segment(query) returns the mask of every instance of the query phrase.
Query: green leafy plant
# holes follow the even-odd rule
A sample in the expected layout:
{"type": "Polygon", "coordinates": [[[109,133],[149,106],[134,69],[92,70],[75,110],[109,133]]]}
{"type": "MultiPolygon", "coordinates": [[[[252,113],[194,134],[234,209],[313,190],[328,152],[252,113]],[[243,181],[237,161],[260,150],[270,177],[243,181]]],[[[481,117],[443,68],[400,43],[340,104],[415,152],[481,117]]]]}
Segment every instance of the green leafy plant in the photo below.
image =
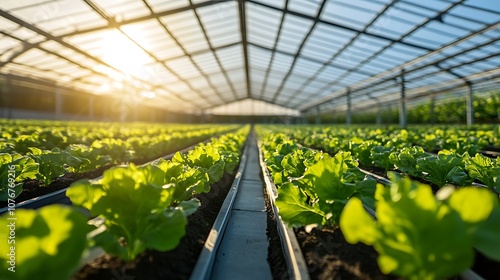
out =
{"type": "Polygon", "coordinates": [[[400,151],[392,152],[389,157],[390,162],[399,170],[407,174],[418,177],[421,176],[421,172],[417,168],[417,159],[430,156],[430,154],[426,153],[422,147],[418,146],[414,146],[412,147],[403,147],[400,151]]]}
{"type": "Polygon", "coordinates": [[[209,183],[214,183],[218,181],[223,177],[224,173],[224,162],[217,148],[210,145],[206,145],[200,144],[186,154],[182,154],[177,152],[172,159],[173,162],[184,163],[192,167],[196,166],[203,169],[209,176],[209,183]]]}
{"type": "Polygon", "coordinates": [[[75,205],[79,205],[89,209],[92,215],[104,218],[104,222],[101,226],[100,233],[95,235],[92,240],[95,246],[100,246],[108,253],[129,261],[147,249],[155,249],[161,251],[167,251],[176,247],[185,233],[185,226],[187,222],[186,216],[192,213],[199,205],[199,201],[194,199],[174,205],[175,184],[165,184],[165,174],[159,167],[150,165],[138,167],[132,164],[126,167],[115,167],[106,171],[101,179],[96,182],[92,182],[88,180],[83,180],[73,183],[67,191],[67,195],[75,205]]]}
{"type": "Polygon", "coordinates": [[[375,141],[371,140],[364,140],[360,138],[356,137],[353,137],[350,142],[350,144],[349,149],[362,165],[366,166],[370,166],[372,163],[371,153],[371,149],[377,144],[375,141]]]}
{"type": "Polygon", "coordinates": [[[69,279],[78,266],[82,254],[87,244],[86,234],[89,230],[86,218],[78,211],[66,206],[52,205],[36,210],[17,209],[15,213],[16,221],[10,220],[12,216],[5,214],[0,218],[1,224],[8,227],[2,230],[3,240],[0,244],[0,278],[15,280],[33,279],[48,280],[64,280],[69,279]]]}
{"type": "Polygon", "coordinates": [[[480,154],[476,154],[475,156],[467,159],[466,162],[465,168],[471,178],[476,179],[480,181],[489,187],[492,188],[500,189],[500,157],[497,157],[496,160],[487,157],[480,154]]]}
{"type": "Polygon", "coordinates": [[[185,164],[176,162],[168,161],[161,159],[153,163],[153,165],[159,167],[165,174],[165,184],[172,185],[174,189],[172,195],[174,197],[173,202],[175,204],[181,203],[183,201],[191,198],[196,193],[208,192],[210,189],[209,178],[208,174],[198,167],[191,167],[185,164]]]}
{"type": "Polygon", "coordinates": [[[111,156],[102,154],[102,150],[98,148],[92,147],[87,146],[82,144],[70,144],[65,150],[68,154],[80,160],[68,163],[71,167],[73,172],[80,173],[92,171],[98,168],[113,163],[111,156]]]}
{"type": "Polygon", "coordinates": [[[107,138],[102,138],[104,139],[94,141],[91,145],[91,148],[98,149],[104,154],[110,156],[113,160],[113,162],[118,164],[128,162],[134,158],[135,151],[131,149],[127,142],[121,139],[107,138]]]}
{"type": "Polygon", "coordinates": [[[34,179],[38,171],[38,164],[31,158],[17,154],[12,154],[0,153],[0,201],[5,201],[16,198],[22,191],[23,181],[27,179],[34,179]]]}
{"type": "Polygon", "coordinates": [[[41,180],[44,185],[47,186],[55,179],[63,175],[72,170],[71,165],[75,166],[79,165],[82,159],[72,156],[68,153],[59,149],[60,148],[55,148],[50,151],[45,150],[43,151],[35,147],[31,147],[28,156],[32,158],[39,166],[39,170],[36,175],[37,179],[41,180]]]}
{"type": "Polygon", "coordinates": [[[376,220],[371,217],[363,207],[361,200],[354,198],[349,201],[340,217],[340,227],[347,241],[352,244],[359,242],[374,246],[379,254],[378,263],[382,273],[390,273],[412,279],[439,279],[456,275],[472,265],[474,257],[474,246],[496,260],[500,260],[500,231],[498,199],[488,190],[475,188],[462,188],[454,191],[453,187],[442,188],[435,199],[430,186],[391,175],[392,185],[387,188],[379,184],[376,191],[376,220]]]}
{"type": "Polygon", "coordinates": [[[440,188],[448,183],[463,186],[470,183],[470,179],[464,171],[462,159],[449,151],[444,150],[439,152],[437,156],[430,156],[417,159],[417,169],[422,172],[425,172],[424,178],[430,182],[435,184],[440,188]]]}
{"type": "Polygon", "coordinates": [[[376,181],[365,177],[357,168],[357,162],[354,160],[349,152],[338,152],[334,157],[324,154],[322,158],[316,163],[308,167],[303,176],[291,181],[292,184],[286,184],[278,189],[278,197],[276,201],[280,215],[286,223],[292,226],[306,225],[317,223],[323,225],[333,225],[338,224],[340,214],[348,200],[353,197],[358,197],[364,201],[369,205],[373,205],[373,195],[375,191],[376,181]],[[293,185],[297,186],[295,190],[293,185]]]}
{"type": "Polygon", "coordinates": [[[384,169],[386,171],[390,170],[394,168],[394,166],[389,159],[391,153],[394,149],[393,145],[388,147],[380,146],[374,146],[371,150],[371,157],[373,161],[374,165],[384,169]]]}

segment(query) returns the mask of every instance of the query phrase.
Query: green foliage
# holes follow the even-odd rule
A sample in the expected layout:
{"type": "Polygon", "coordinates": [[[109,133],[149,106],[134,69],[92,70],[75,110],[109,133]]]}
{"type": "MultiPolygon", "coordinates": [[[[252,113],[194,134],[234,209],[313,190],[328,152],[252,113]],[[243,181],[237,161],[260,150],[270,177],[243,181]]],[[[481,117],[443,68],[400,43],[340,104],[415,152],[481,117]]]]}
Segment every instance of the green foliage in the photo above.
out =
{"type": "Polygon", "coordinates": [[[441,188],[448,183],[462,186],[470,184],[470,179],[464,171],[462,159],[454,154],[446,151],[440,151],[437,156],[430,156],[417,159],[417,169],[422,172],[425,172],[424,178],[441,188]]]}
{"type": "Polygon", "coordinates": [[[174,191],[172,195],[174,197],[173,202],[177,204],[192,197],[196,193],[208,192],[210,190],[209,177],[208,173],[204,172],[200,167],[193,167],[180,163],[161,159],[152,164],[161,169],[165,174],[165,183],[174,187],[174,191]]]}
{"type": "Polygon", "coordinates": [[[10,228],[2,229],[6,234],[0,243],[0,278],[15,280],[33,279],[48,280],[64,280],[69,279],[78,266],[81,256],[87,244],[86,235],[88,231],[87,220],[82,214],[75,210],[66,206],[52,205],[36,210],[17,209],[15,213],[17,220],[13,222],[8,214],[4,214],[0,219],[2,226],[15,225],[10,228]],[[9,254],[15,254],[14,271],[8,270],[11,266],[9,254]],[[15,239],[8,239],[7,235],[13,229],[15,233],[15,239]],[[14,252],[11,246],[16,247],[14,252]],[[9,242],[15,240],[15,243],[9,242]]]}
{"type": "Polygon", "coordinates": [[[424,151],[422,147],[416,146],[412,147],[405,147],[398,151],[392,152],[389,157],[390,162],[399,170],[407,174],[414,176],[420,176],[421,172],[417,168],[417,160],[420,158],[431,156],[424,151]]]}
{"type": "Polygon", "coordinates": [[[471,157],[466,160],[467,163],[465,167],[470,177],[478,180],[489,187],[492,188],[500,189],[500,156],[496,160],[487,157],[477,153],[474,157],[471,157]]]}
{"type": "Polygon", "coordinates": [[[16,198],[22,191],[23,181],[27,179],[34,179],[38,171],[38,164],[31,158],[17,154],[12,154],[0,153],[0,201],[5,201],[16,198]]]}
{"type": "Polygon", "coordinates": [[[129,261],[147,249],[155,249],[161,251],[165,251],[175,248],[185,233],[186,215],[192,212],[193,204],[200,205],[196,200],[187,204],[189,211],[185,214],[182,202],[173,206],[175,190],[175,184],[165,185],[165,172],[157,166],[150,165],[142,167],[137,167],[132,164],[127,167],[115,167],[106,171],[101,179],[96,182],[85,180],[73,183],[67,191],[67,195],[75,205],[79,205],[89,209],[92,215],[104,218],[103,230],[92,239],[95,245],[100,246],[108,253],[129,261]]]}
{"type": "Polygon", "coordinates": [[[322,225],[326,223],[326,214],[320,209],[320,205],[317,203],[310,203],[310,197],[302,190],[297,186],[291,183],[283,183],[278,190],[278,197],[276,200],[276,205],[279,209],[279,214],[283,220],[291,227],[299,226],[312,225],[310,224],[322,225]]]}
{"type": "Polygon", "coordinates": [[[365,140],[361,138],[357,137],[353,137],[352,139],[351,137],[350,145],[349,149],[361,164],[365,166],[369,166],[372,164],[371,151],[373,147],[377,145],[377,143],[373,140],[365,140]]]}
{"type": "Polygon", "coordinates": [[[135,151],[131,149],[129,144],[125,141],[121,139],[107,138],[95,141],[91,144],[91,148],[95,149],[99,149],[103,154],[108,155],[113,159],[114,163],[121,163],[128,162],[134,158],[135,151]]]}
{"type": "Polygon", "coordinates": [[[172,159],[173,162],[184,163],[192,167],[196,166],[208,173],[209,179],[209,184],[219,181],[223,177],[224,173],[224,162],[217,148],[210,145],[206,145],[200,144],[186,154],[182,154],[177,152],[172,159]]]}
{"type": "Polygon", "coordinates": [[[369,205],[373,205],[373,197],[376,181],[369,179],[363,180],[364,176],[357,168],[357,163],[349,153],[340,152],[333,157],[325,154],[315,163],[307,167],[302,177],[291,180],[291,184],[285,184],[278,189],[278,196],[276,204],[284,221],[292,226],[315,224],[319,224],[323,225],[328,224],[332,225],[337,224],[342,210],[344,206],[351,197],[358,197],[364,201],[369,205]],[[296,215],[293,213],[299,208],[301,213],[296,215]]]}
{"type": "Polygon", "coordinates": [[[50,151],[45,150],[43,151],[37,148],[31,147],[30,150],[31,152],[27,155],[30,157],[39,165],[39,169],[36,175],[37,179],[41,180],[44,185],[47,186],[55,179],[65,174],[69,171],[73,171],[72,166],[77,166],[81,165],[82,159],[72,156],[68,152],[60,150],[59,148],[55,148],[50,151]]]}
{"type": "Polygon", "coordinates": [[[438,194],[439,200],[435,198],[429,186],[406,179],[402,179],[392,176],[392,185],[388,188],[378,184],[376,194],[376,210],[377,220],[372,219],[364,209],[361,201],[356,198],[350,200],[343,212],[340,219],[340,226],[348,243],[362,242],[368,245],[372,245],[379,252],[378,263],[383,273],[390,273],[412,279],[439,279],[456,275],[472,265],[474,257],[473,245],[495,259],[499,259],[500,253],[498,249],[500,228],[498,199],[486,189],[464,188],[455,191],[451,188],[445,188],[438,194]],[[492,244],[493,248],[487,248],[488,244],[492,244]]]}
{"type": "Polygon", "coordinates": [[[67,163],[72,167],[73,172],[80,173],[92,171],[98,169],[98,168],[113,163],[111,156],[102,154],[102,150],[98,148],[93,147],[89,147],[85,145],[81,144],[70,144],[65,150],[68,154],[74,157],[79,159],[79,161],[75,161],[71,163],[67,163]]]}
{"type": "Polygon", "coordinates": [[[187,155],[176,154],[172,161],[158,160],[149,165],[138,167],[132,164],[126,166],[114,167],[104,172],[103,177],[97,181],[83,180],[73,183],[66,193],[74,204],[87,208],[93,216],[99,216],[105,221],[93,232],[91,240],[93,246],[100,246],[108,253],[117,256],[126,261],[132,260],[147,249],[154,249],[160,251],[167,251],[176,247],[185,233],[186,217],[196,211],[201,203],[192,195],[209,191],[211,183],[216,182],[221,178],[224,171],[225,154],[221,155],[218,151],[233,152],[232,156],[237,158],[241,147],[244,141],[247,130],[243,129],[238,132],[238,136],[221,137],[221,141],[214,140],[212,145],[199,145],[194,149],[189,151],[187,155]],[[224,144],[231,146],[223,148],[224,144]]]}
{"type": "Polygon", "coordinates": [[[395,167],[394,166],[389,159],[390,153],[394,150],[394,146],[386,146],[388,147],[380,146],[374,146],[371,150],[371,158],[373,161],[374,165],[384,169],[386,171],[391,170],[395,167]]]}

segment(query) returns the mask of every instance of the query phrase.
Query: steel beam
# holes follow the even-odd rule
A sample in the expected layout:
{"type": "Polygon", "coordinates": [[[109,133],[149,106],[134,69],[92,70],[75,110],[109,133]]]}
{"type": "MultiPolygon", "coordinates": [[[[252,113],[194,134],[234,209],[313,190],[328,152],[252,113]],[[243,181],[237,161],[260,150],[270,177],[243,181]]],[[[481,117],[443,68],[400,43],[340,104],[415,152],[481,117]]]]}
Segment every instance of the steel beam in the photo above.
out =
{"type": "Polygon", "coordinates": [[[473,87],[471,82],[470,81],[466,81],[466,112],[467,126],[471,126],[474,122],[474,117],[473,98],[473,87]]]}
{"type": "Polygon", "coordinates": [[[346,123],[347,125],[351,125],[352,121],[352,111],[351,96],[351,92],[349,88],[347,88],[347,94],[346,92],[347,102],[347,114],[346,123]]]}
{"type": "Polygon", "coordinates": [[[401,94],[399,106],[399,113],[400,127],[402,128],[406,128],[407,126],[406,106],[406,91],[405,86],[404,69],[403,71],[402,69],[400,79],[401,77],[401,94]]]}
{"type": "Polygon", "coordinates": [[[251,84],[249,68],[248,44],[247,39],[246,13],[246,5],[244,0],[238,0],[240,28],[241,35],[242,39],[243,56],[244,60],[245,75],[247,91],[247,98],[252,98],[251,84]]]}

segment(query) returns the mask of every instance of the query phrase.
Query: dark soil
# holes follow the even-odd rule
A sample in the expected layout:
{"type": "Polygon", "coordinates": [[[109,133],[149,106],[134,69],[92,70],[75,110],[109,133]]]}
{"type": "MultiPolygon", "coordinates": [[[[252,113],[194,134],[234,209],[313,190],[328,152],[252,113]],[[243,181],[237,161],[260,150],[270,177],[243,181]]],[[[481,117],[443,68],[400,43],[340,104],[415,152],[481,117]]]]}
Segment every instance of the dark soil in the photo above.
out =
{"type": "Polygon", "coordinates": [[[325,228],[321,229],[315,228],[309,234],[302,227],[294,230],[306,261],[311,279],[363,279],[361,280],[401,279],[396,277],[382,274],[378,267],[376,260],[378,255],[376,251],[371,247],[361,243],[353,245],[346,242],[340,229],[325,228]]]}
{"type": "Polygon", "coordinates": [[[166,252],[162,252],[151,250],[145,252],[139,256],[133,261],[127,263],[113,256],[105,255],[99,257],[90,263],[86,265],[75,274],[72,279],[77,280],[83,279],[102,280],[118,279],[127,280],[135,280],[146,279],[150,280],[159,279],[188,279],[195,265],[206,239],[217,216],[220,208],[234,180],[235,173],[231,175],[226,174],[221,181],[212,185],[210,193],[194,195],[200,200],[201,204],[197,211],[188,217],[188,224],[186,228],[186,234],[181,240],[179,245],[173,250],[166,252]]]}
{"type": "Polygon", "coordinates": [[[491,280],[498,279],[500,274],[500,263],[487,258],[483,255],[479,253],[476,251],[475,261],[473,267],[470,269],[472,270],[487,280],[491,280]]]}
{"type": "Polygon", "coordinates": [[[286,261],[284,257],[280,239],[277,227],[277,223],[267,192],[264,192],[266,208],[267,216],[267,234],[269,242],[268,255],[267,259],[269,263],[271,270],[272,275],[274,280],[283,280],[290,279],[288,273],[287,268],[286,261]]]}

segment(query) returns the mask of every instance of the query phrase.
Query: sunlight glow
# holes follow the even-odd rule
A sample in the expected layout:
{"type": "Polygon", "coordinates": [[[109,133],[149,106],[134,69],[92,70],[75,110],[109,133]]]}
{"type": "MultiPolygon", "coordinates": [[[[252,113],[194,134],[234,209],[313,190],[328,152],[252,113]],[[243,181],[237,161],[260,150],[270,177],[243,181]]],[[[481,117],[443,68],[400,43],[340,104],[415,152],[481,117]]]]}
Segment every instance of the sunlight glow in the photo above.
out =
{"type": "MultiPolygon", "coordinates": [[[[103,60],[113,66],[122,71],[126,74],[135,76],[139,76],[143,70],[144,65],[150,60],[146,53],[139,48],[125,36],[117,30],[113,28],[106,36],[103,40],[103,60]]],[[[140,36],[140,32],[134,32],[133,36],[140,36]]]]}
{"type": "Polygon", "coordinates": [[[154,92],[150,91],[144,91],[140,93],[140,97],[141,95],[142,97],[151,99],[157,96],[156,95],[154,92]]]}

